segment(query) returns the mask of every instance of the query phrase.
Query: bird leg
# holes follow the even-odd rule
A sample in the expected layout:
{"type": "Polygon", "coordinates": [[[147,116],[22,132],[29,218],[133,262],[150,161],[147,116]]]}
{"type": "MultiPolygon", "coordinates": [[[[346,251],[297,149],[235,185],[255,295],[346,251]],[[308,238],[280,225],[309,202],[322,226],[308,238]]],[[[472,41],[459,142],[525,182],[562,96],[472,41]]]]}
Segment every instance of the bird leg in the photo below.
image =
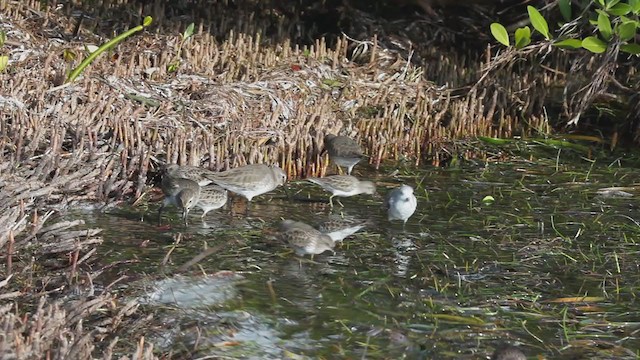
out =
{"type": "Polygon", "coordinates": [[[160,207],[158,211],[158,226],[162,225],[161,224],[161,216],[164,206],[164,202],[160,207]]]}
{"type": "Polygon", "coordinates": [[[161,215],[165,207],[168,205],[169,201],[165,198],[166,199],[163,199],[162,203],[159,209],[158,210],[158,226],[161,226],[161,215]]]}

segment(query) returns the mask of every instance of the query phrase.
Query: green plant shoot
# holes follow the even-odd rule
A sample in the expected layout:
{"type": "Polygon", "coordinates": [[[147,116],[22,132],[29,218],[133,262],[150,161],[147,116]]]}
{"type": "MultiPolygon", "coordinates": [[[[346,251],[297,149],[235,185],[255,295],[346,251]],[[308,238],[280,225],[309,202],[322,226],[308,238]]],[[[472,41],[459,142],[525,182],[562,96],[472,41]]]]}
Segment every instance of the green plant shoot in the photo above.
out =
{"type": "Polygon", "coordinates": [[[135,27],[117,36],[113,39],[102,45],[95,51],[89,54],[89,56],[82,61],[76,68],[72,70],[67,79],[67,82],[71,82],[75,80],[84,70],[88,65],[94,61],[97,56],[110,49],[119,43],[126,38],[137,32],[138,32],[151,25],[152,21],[152,17],[148,16],[143,19],[143,24],[135,27]]]}

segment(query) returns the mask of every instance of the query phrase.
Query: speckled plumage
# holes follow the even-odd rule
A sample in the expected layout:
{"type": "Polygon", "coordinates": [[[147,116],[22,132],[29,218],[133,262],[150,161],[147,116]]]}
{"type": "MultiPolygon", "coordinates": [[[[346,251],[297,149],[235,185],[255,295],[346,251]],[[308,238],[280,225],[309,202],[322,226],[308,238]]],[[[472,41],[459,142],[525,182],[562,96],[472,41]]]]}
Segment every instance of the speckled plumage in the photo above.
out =
{"type": "Polygon", "coordinates": [[[334,175],[321,178],[309,178],[306,180],[319,185],[327,191],[331,192],[330,203],[333,206],[332,198],[336,196],[343,197],[348,197],[360,194],[375,194],[376,190],[375,183],[368,181],[361,181],[354,176],[346,175],[334,175]]]}
{"type": "Polygon", "coordinates": [[[324,139],[324,148],[329,155],[330,160],[334,162],[338,166],[347,167],[347,174],[350,175],[354,166],[363,158],[362,150],[359,144],[354,140],[346,136],[338,136],[331,134],[327,134],[324,139]]]}
{"type": "Polygon", "coordinates": [[[209,211],[217,209],[222,207],[227,203],[228,197],[227,190],[223,188],[216,185],[211,184],[206,186],[201,187],[198,201],[195,206],[202,209],[203,213],[201,217],[204,218],[209,211]]]}
{"type": "Polygon", "coordinates": [[[307,224],[301,222],[290,220],[284,220],[281,224],[281,234],[283,239],[293,248],[297,255],[302,256],[306,254],[320,254],[328,250],[333,251],[334,242],[329,236],[324,234],[318,230],[307,224]]]}
{"type": "Polygon", "coordinates": [[[164,170],[165,174],[173,178],[181,178],[191,180],[197,182],[199,186],[204,186],[213,182],[209,179],[204,175],[211,174],[216,174],[212,171],[207,169],[193,166],[183,166],[172,164],[166,166],[164,170]]]}
{"type": "Polygon", "coordinates": [[[285,172],[277,166],[269,166],[262,164],[253,164],[234,168],[223,172],[206,174],[206,177],[219,186],[235,193],[242,195],[249,201],[254,197],[268,192],[273,190],[286,182],[287,176],[285,172]]]}
{"type": "Polygon", "coordinates": [[[161,218],[161,214],[165,207],[169,205],[174,205],[182,210],[182,216],[184,221],[186,222],[189,210],[195,206],[198,200],[200,193],[200,187],[196,181],[183,178],[175,178],[170,175],[166,174],[162,177],[161,188],[165,196],[162,204],[158,211],[158,222],[160,225],[161,218]]]}
{"type": "Polygon", "coordinates": [[[365,220],[366,221],[334,215],[330,217],[318,226],[318,230],[327,235],[335,242],[342,242],[347,237],[352,235],[369,224],[369,221],[365,220]]]}

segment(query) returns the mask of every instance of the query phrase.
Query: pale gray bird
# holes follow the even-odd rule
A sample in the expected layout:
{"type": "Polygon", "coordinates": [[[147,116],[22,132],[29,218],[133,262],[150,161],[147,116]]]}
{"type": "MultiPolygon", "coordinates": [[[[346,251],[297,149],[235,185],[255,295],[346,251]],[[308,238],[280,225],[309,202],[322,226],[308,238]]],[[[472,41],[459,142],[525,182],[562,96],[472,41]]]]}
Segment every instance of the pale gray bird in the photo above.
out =
{"type": "Polygon", "coordinates": [[[287,179],[287,175],[282,169],[277,166],[270,166],[262,164],[255,164],[238,167],[217,173],[208,173],[204,176],[219,186],[244,197],[250,202],[253,197],[269,192],[284,184],[287,179]]]}
{"type": "Polygon", "coordinates": [[[407,220],[413,215],[417,207],[417,200],[414,194],[414,190],[411,186],[403,185],[391,191],[387,196],[385,202],[385,207],[388,213],[388,220],[402,220],[405,225],[407,220]]]}

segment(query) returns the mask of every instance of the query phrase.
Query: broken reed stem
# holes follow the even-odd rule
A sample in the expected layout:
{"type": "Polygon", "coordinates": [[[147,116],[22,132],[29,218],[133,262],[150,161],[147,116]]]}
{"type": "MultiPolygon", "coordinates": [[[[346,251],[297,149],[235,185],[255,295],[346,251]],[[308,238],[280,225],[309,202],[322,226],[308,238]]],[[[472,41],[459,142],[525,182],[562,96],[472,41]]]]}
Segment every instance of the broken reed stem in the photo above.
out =
{"type": "Polygon", "coordinates": [[[79,250],[77,249],[71,253],[71,262],[70,260],[71,266],[71,271],[70,276],[71,274],[71,279],[75,279],[77,272],[77,268],[79,256],[79,250]]]}
{"type": "Polygon", "coordinates": [[[173,252],[177,247],[180,243],[182,238],[182,233],[178,233],[174,238],[174,242],[173,244],[164,257],[161,263],[161,267],[162,265],[163,267],[167,265],[173,252]]]}
{"type": "Polygon", "coordinates": [[[7,253],[7,275],[12,275],[13,271],[13,257],[15,240],[14,239],[13,230],[9,230],[9,237],[7,253]]]}
{"type": "Polygon", "coordinates": [[[204,259],[209,256],[213,254],[218,252],[224,248],[229,246],[231,244],[227,243],[225,244],[221,244],[208,248],[204,251],[199,254],[186,263],[182,265],[177,269],[179,273],[187,271],[191,267],[197,264],[204,259]]]}

